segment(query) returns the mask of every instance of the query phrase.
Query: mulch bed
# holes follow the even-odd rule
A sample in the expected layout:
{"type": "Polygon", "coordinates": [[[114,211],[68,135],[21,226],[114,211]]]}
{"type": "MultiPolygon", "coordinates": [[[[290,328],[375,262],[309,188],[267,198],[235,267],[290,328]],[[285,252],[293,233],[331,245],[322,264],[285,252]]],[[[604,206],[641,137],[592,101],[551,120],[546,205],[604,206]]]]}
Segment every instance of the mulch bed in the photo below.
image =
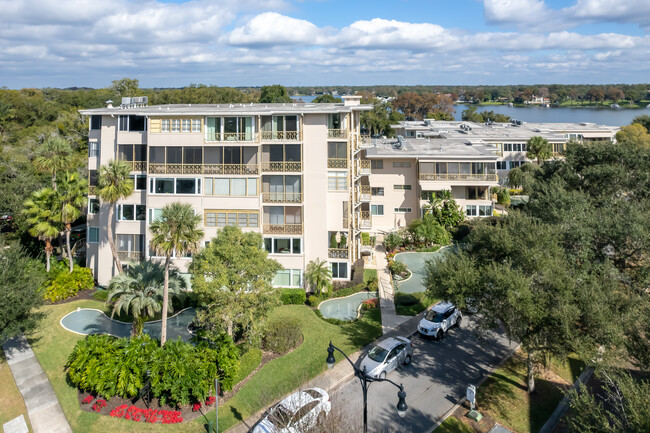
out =
{"type": "Polygon", "coordinates": [[[81,290],[74,296],[61,301],[53,302],[55,303],[48,303],[52,305],[57,305],[64,304],[80,300],[91,300],[96,299],[92,296],[96,291],[95,287],[94,289],[89,289],[81,290]]]}

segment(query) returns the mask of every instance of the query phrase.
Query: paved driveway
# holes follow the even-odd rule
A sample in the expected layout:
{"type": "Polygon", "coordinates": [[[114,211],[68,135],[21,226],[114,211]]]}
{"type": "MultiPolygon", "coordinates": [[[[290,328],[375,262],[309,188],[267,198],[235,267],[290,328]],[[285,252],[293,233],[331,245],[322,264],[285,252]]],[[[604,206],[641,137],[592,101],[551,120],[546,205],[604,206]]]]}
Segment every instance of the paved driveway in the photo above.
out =
{"type": "MultiPolygon", "coordinates": [[[[490,333],[485,339],[479,339],[472,330],[473,320],[465,315],[461,328],[453,328],[441,342],[424,339],[416,335],[412,337],[414,348],[413,363],[409,366],[405,366],[389,374],[388,378],[399,384],[403,382],[407,395],[408,412],[404,419],[399,418],[395,407],[397,403],[397,388],[388,383],[372,383],[368,392],[368,415],[370,432],[420,432],[429,433],[433,424],[464,396],[467,385],[475,384],[502,360],[506,358],[516,346],[515,342],[510,344],[503,334],[490,333]]],[[[362,419],[362,390],[357,378],[353,378],[332,392],[333,415],[342,421],[346,431],[359,431],[362,419]]]]}

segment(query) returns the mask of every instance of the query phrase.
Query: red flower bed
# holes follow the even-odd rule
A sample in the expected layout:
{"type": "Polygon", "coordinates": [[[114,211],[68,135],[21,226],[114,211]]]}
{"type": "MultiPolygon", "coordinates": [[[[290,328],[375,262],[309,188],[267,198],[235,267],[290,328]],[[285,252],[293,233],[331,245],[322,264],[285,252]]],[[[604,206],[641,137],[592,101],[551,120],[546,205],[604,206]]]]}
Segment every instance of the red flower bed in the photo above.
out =
{"type": "Polygon", "coordinates": [[[121,405],[110,411],[110,416],[116,418],[122,418],[138,422],[145,421],[143,422],[154,423],[160,421],[164,424],[170,424],[181,423],[183,419],[180,411],[161,410],[151,409],[141,409],[134,406],[121,405]]]}
{"type": "Polygon", "coordinates": [[[205,405],[208,406],[213,405],[216,401],[216,397],[214,396],[209,396],[205,402],[205,405]]]}
{"type": "Polygon", "coordinates": [[[192,411],[195,412],[200,410],[201,408],[201,404],[199,401],[198,403],[194,403],[192,407],[192,411]]]}
{"type": "Polygon", "coordinates": [[[101,399],[98,399],[92,407],[92,409],[96,412],[100,412],[102,408],[106,407],[107,404],[105,400],[101,399]]]}
{"type": "Polygon", "coordinates": [[[89,395],[83,399],[82,403],[85,404],[90,404],[94,399],[95,398],[91,395],[89,395]]]}
{"type": "Polygon", "coordinates": [[[365,300],[361,303],[363,304],[363,308],[368,309],[377,308],[378,306],[379,301],[378,298],[373,298],[365,300]]]}

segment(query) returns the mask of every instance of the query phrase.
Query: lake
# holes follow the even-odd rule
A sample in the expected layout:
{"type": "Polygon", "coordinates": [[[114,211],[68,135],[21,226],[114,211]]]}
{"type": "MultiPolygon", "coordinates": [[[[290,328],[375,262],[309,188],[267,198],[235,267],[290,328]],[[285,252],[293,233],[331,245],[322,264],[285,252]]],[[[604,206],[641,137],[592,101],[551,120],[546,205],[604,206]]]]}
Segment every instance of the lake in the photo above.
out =
{"type": "MultiPolygon", "coordinates": [[[[538,106],[526,107],[512,107],[505,105],[497,105],[493,106],[478,106],[478,112],[487,111],[492,111],[496,113],[508,115],[513,119],[535,123],[573,123],[590,122],[612,126],[620,126],[629,125],[636,116],[646,114],[650,115],[650,108],[632,109],[623,108],[619,109],[586,107],[582,108],[578,107],[556,107],[546,108],[538,106]]],[[[468,106],[460,104],[453,106],[455,110],[454,115],[455,120],[461,120],[462,111],[468,108],[468,106]]],[[[294,100],[301,98],[306,103],[312,102],[317,96],[293,96],[294,100]]]]}
{"type": "MultiPolygon", "coordinates": [[[[638,109],[627,109],[595,108],[587,107],[583,108],[557,107],[546,108],[537,106],[529,107],[513,107],[505,105],[498,105],[494,106],[479,106],[477,112],[492,111],[496,113],[507,115],[514,119],[528,122],[539,123],[562,123],[566,122],[570,123],[591,122],[599,124],[614,126],[622,126],[630,124],[633,119],[637,116],[645,114],[650,115],[650,109],[646,108],[638,109]]],[[[466,105],[455,105],[454,119],[461,120],[462,111],[469,107],[466,105]]]]}

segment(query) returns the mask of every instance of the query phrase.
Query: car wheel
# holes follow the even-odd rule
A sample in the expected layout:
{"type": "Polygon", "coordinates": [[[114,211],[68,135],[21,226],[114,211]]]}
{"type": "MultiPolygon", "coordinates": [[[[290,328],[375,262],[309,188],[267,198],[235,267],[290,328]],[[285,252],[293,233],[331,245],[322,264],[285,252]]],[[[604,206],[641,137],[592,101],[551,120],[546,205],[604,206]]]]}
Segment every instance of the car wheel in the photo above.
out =
{"type": "Polygon", "coordinates": [[[461,325],[462,321],[462,316],[459,315],[456,321],[455,326],[458,327],[461,325]]]}
{"type": "Polygon", "coordinates": [[[409,365],[411,362],[411,355],[407,355],[404,360],[403,363],[405,365],[409,365]]]}
{"type": "Polygon", "coordinates": [[[382,380],[386,378],[386,371],[382,371],[379,376],[379,379],[383,379],[382,380]]]}
{"type": "Polygon", "coordinates": [[[436,341],[437,340],[441,340],[443,335],[443,331],[442,330],[438,330],[435,336],[436,341]]]}

